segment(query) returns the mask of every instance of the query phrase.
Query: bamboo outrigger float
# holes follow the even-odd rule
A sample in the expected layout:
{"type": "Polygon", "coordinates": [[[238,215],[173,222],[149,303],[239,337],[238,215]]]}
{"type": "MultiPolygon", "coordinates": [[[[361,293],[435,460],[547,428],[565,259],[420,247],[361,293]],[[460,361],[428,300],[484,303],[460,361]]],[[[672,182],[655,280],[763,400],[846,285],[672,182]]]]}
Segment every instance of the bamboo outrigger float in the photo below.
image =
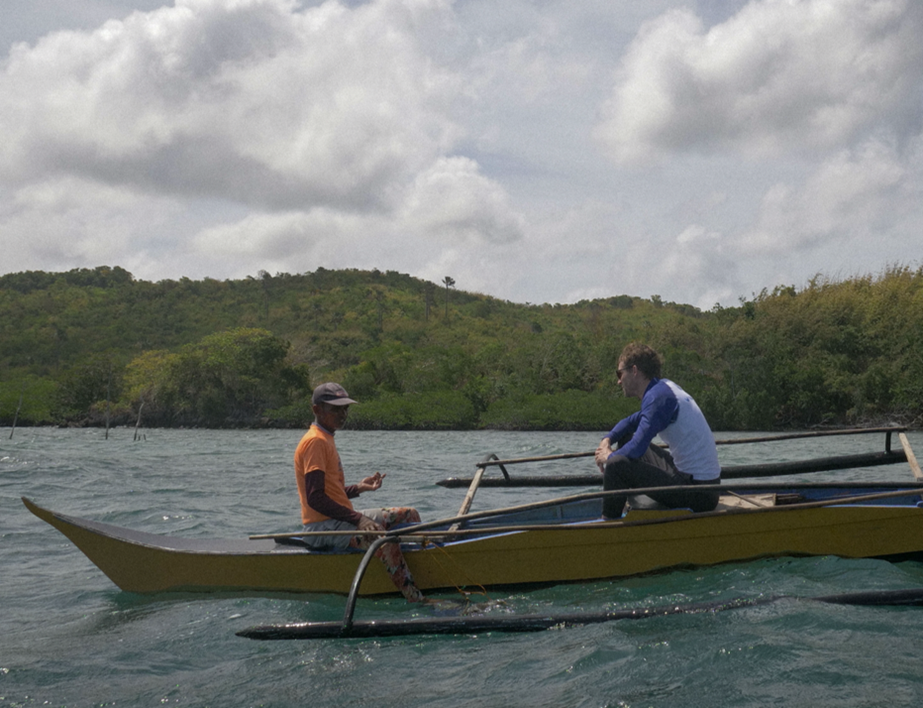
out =
{"type": "Polygon", "coordinates": [[[804,600],[830,604],[876,606],[923,606],[923,587],[901,590],[860,592],[805,598],[790,598],[783,596],[766,596],[704,603],[672,604],[663,606],[631,608],[593,612],[579,612],[509,616],[463,616],[387,621],[353,621],[350,609],[342,622],[308,622],[255,626],[237,632],[238,636],[257,640],[362,638],[446,634],[478,634],[488,632],[533,632],[623,620],[640,619],[679,614],[694,614],[723,611],[769,604],[782,600],[804,600]]]}
{"type": "MultiPolygon", "coordinates": [[[[506,465],[564,456],[499,461],[493,456],[479,464],[457,516],[390,531],[376,540],[366,554],[313,552],[298,543],[304,532],[256,535],[246,539],[186,539],[140,532],[53,512],[23,498],[28,509],[63,533],[122,590],[143,593],[178,591],[348,593],[346,617],[337,636],[356,636],[352,616],[357,597],[394,593],[395,589],[380,563],[368,562],[379,543],[400,542],[419,588],[429,590],[575,582],[614,578],[684,566],[702,566],[767,557],[832,555],[848,558],[923,559],[923,478],[902,428],[875,429],[886,434],[886,452],[860,457],[871,465],[907,462],[915,474],[904,483],[721,483],[722,502],[715,511],[701,513],[633,507],[620,521],[601,520],[601,497],[619,492],[586,492],[541,502],[485,511],[469,511],[478,488],[485,485],[488,466],[500,467],[507,479],[506,465]],[[890,450],[892,433],[900,433],[902,451],[890,450]]],[[[846,458],[829,458],[812,469],[840,469],[846,458]]],[[[654,490],[632,490],[639,496],[654,490]]]]}
{"type": "MultiPolygon", "coordinates": [[[[880,451],[803,460],[722,467],[721,480],[760,478],[891,465],[910,461],[908,455],[913,456],[905,435],[906,428],[894,427],[881,428],[849,429],[787,434],[736,439],[718,440],[717,445],[728,445],[761,443],[846,435],[885,434],[885,449],[880,451]],[[901,450],[892,450],[892,436],[897,432],[903,445],[901,450]]],[[[552,475],[511,477],[504,466],[519,463],[592,457],[596,451],[504,460],[491,456],[480,463],[480,467],[497,467],[504,476],[479,479],[478,487],[562,487],[591,486],[599,484],[599,475],[552,475]]],[[[447,488],[470,487],[474,478],[453,478],[449,477],[436,483],[447,488]]],[[[919,469],[914,457],[910,467],[919,469]]]]}

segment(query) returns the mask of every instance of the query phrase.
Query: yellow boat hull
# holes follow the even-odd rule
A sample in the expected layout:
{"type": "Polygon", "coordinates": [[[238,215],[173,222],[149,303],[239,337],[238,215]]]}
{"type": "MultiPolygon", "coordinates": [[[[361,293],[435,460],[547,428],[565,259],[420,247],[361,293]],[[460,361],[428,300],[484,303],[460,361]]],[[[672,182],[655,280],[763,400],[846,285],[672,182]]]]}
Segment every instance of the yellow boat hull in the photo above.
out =
{"type": "MultiPolygon", "coordinates": [[[[626,576],[683,566],[704,566],[776,556],[838,556],[846,558],[905,557],[923,553],[923,510],[909,505],[868,505],[781,510],[777,513],[691,514],[687,512],[632,511],[621,525],[586,524],[555,529],[516,531],[407,550],[406,557],[419,587],[425,590],[448,588],[587,581],[626,576]]],[[[24,499],[29,511],[61,531],[122,590],[140,593],[175,591],[217,591],[323,593],[348,593],[362,555],[316,553],[266,540],[195,540],[147,534],[53,512],[24,499]]],[[[395,591],[381,563],[370,563],[359,590],[362,595],[388,594],[395,591]]]]}

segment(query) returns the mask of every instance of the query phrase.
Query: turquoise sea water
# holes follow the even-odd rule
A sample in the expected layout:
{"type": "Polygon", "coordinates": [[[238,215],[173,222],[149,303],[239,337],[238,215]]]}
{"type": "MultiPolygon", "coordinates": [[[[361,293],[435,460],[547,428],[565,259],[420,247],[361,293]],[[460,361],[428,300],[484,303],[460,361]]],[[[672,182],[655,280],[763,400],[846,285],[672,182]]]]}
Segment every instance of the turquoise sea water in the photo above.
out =
{"type": "MultiPolygon", "coordinates": [[[[716,613],[671,616],[525,634],[349,640],[257,642],[237,637],[234,632],[261,623],[341,619],[345,598],[334,596],[137,595],[121,592],[62,535],[27,512],[20,495],[59,511],[152,532],[205,537],[297,530],[299,513],[290,460],[298,431],[146,431],[138,442],[130,429],[101,430],[21,429],[0,429],[0,707],[25,706],[312,706],[584,706],[923,706],[923,608],[885,608],[826,605],[796,599],[716,613]]],[[[923,564],[818,558],[765,560],[620,580],[490,595],[495,612],[576,612],[775,595],[804,597],[843,592],[923,586],[923,564]]],[[[388,474],[382,489],[362,501],[416,505],[425,519],[454,515],[466,491],[436,487],[439,478],[472,475],[477,462],[490,452],[506,458],[592,450],[599,434],[340,432],[337,437],[349,481],[377,470],[388,474]]],[[[719,448],[724,464],[880,450],[884,435],[719,448]]],[[[425,615],[397,598],[358,601],[356,618],[401,618],[425,615]]],[[[475,509],[544,499],[549,490],[480,490],[475,509]]],[[[849,479],[909,480],[910,470],[903,465],[848,472],[849,479]]],[[[590,471],[590,460],[556,463],[558,471],[590,471]]],[[[512,473],[538,474],[549,467],[523,464],[512,473]]],[[[923,435],[913,433],[911,441],[923,459],[923,435]]]]}

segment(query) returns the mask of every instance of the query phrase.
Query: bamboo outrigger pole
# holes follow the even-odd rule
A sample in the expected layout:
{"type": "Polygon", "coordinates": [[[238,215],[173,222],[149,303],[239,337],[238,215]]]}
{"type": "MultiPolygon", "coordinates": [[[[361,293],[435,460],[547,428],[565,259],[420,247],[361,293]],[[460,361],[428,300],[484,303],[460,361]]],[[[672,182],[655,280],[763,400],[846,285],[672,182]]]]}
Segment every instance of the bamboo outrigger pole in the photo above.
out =
{"type": "MultiPolygon", "coordinates": [[[[415,524],[383,532],[378,530],[362,531],[357,530],[302,532],[250,535],[249,540],[294,538],[312,536],[372,536],[397,540],[436,540],[468,535],[481,535],[519,531],[579,531],[587,528],[586,524],[532,523],[484,526],[468,529],[459,528],[464,522],[524,511],[529,511],[569,503],[625,494],[626,490],[610,490],[585,493],[514,506],[469,513],[465,515],[415,524]]],[[[880,491],[831,497],[819,500],[743,508],[724,508],[694,513],[688,510],[676,509],[677,514],[650,518],[601,520],[593,522],[593,528],[648,526],[691,521],[718,516],[790,512],[838,505],[855,504],[914,496],[923,498],[923,483],[913,482],[905,485],[883,484],[871,484],[871,489],[892,488],[887,491],[880,491]]],[[[671,491],[748,490],[749,484],[730,488],[722,485],[690,485],[671,487],[671,491]]],[[[630,494],[649,494],[663,491],[663,486],[631,489],[630,494]]],[[[771,487],[761,486],[754,488],[760,491],[772,490],[771,487]]],[[[849,488],[860,488],[856,483],[850,483],[849,488]]],[[[791,490],[791,484],[781,488],[791,490]]]]}
{"type": "Polygon", "coordinates": [[[919,481],[923,481],[923,474],[908,440],[907,436],[904,432],[900,432],[899,437],[901,443],[908,462],[916,480],[919,481]]]}
{"type": "Polygon", "coordinates": [[[832,604],[874,606],[923,606],[923,587],[900,590],[859,592],[803,598],[779,596],[734,599],[727,601],[635,608],[611,611],[509,616],[462,616],[425,619],[395,620],[380,620],[352,622],[347,626],[338,622],[310,622],[252,627],[236,632],[237,636],[258,640],[335,639],[448,634],[477,634],[485,632],[533,632],[627,619],[643,619],[660,616],[714,612],[763,605],[783,600],[818,602],[832,604]]]}
{"type": "MultiPolygon", "coordinates": [[[[780,476],[895,464],[907,461],[909,447],[902,427],[884,427],[880,428],[850,429],[796,433],[716,441],[720,445],[769,442],[829,436],[886,433],[884,451],[784,462],[723,466],[721,476],[722,480],[780,476]],[[901,434],[902,451],[891,450],[891,439],[894,432],[901,434]]],[[[483,477],[479,482],[478,487],[547,487],[596,486],[601,482],[598,474],[539,475],[511,477],[503,466],[520,463],[568,459],[591,456],[595,452],[582,452],[499,460],[494,456],[479,463],[479,467],[500,466],[504,477],[483,477]]],[[[437,482],[441,487],[456,488],[470,485],[472,479],[451,477],[437,482]]],[[[923,471],[920,477],[923,481],[923,471]]]]}
{"type": "MultiPolygon", "coordinates": [[[[903,433],[908,429],[904,427],[880,427],[876,428],[845,429],[782,434],[754,437],[716,440],[715,445],[730,445],[769,442],[832,436],[880,433],[886,433],[886,451],[890,451],[891,433],[903,433]]],[[[561,453],[548,455],[506,459],[499,459],[494,455],[478,464],[478,466],[501,466],[520,463],[558,460],[588,457],[595,455],[595,451],[590,451],[571,453],[561,453]]]]}

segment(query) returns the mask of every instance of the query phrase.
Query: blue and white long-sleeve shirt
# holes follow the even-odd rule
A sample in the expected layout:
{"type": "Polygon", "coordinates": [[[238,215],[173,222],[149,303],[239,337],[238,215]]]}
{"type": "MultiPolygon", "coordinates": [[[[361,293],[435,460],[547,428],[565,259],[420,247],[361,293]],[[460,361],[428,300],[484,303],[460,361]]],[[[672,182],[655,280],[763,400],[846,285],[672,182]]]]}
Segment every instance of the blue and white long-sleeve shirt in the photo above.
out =
{"type": "Polygon", "coordinates": [[[628,433],[632,434],[631,439],[614,453],[636,460],[644,454],[657,434],[668,445],[678,471],[691,475],[696,481],[713,481],[720,477],[720,466],[713,434],[703,414],[693,398],[678,385],[670,380],[656,378],[651,380],[642,397],[639,411],[623,419],[609,432],[608,437],[613,446],[628,433]]]}

